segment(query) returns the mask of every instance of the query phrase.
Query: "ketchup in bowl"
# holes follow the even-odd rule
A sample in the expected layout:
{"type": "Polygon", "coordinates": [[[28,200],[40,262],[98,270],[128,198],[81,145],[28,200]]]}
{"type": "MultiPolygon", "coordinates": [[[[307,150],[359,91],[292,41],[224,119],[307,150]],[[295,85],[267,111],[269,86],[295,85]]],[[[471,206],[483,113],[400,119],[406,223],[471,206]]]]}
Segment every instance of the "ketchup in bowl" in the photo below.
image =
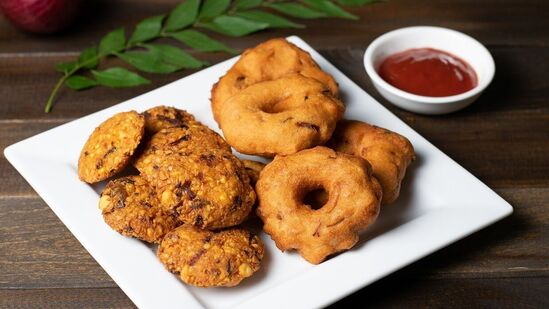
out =
{"type": "Polygon", "coordinates": [[[429,48],[421,48],[417,49],[411,49],[391,55],[383,61],[379,69],[379,75],[388,83],[404,91],[418,95],[434,97],[442,97],[460,94],[468,91],[474,88],[477,84],[477,77],[475,71],[468,63],[457,57],[449,53],[440,50],[429,48]]]}

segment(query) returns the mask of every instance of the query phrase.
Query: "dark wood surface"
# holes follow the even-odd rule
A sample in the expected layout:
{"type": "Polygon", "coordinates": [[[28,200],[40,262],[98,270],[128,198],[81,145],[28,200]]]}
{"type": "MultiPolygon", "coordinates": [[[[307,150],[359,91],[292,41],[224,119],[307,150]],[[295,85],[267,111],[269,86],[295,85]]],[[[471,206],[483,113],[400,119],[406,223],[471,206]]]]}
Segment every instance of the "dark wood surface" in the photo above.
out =
{"type": "MultiPolygon", "coordinates": [[[[375,307],[505,307],[549,308],[549,1],[471,1],[392,1],[352,10],[362,18],[357,22],[338,20],[306,22],[308,29],[267,31],[243,38],[225,40],[235,48],[246,48],[271,37],[297,34],[306,40],[346,74],[417,131],[492,188],[516,208],[513,215],[361,290],[333,305],[347,307],[356,302],[375,307]],[[390,106],[373,89],[362,67],[362,54],[370,41],[388,30],[411,25],[434,25],[450,27],[470,34],[485,44],[494,56],[497,70],[493,84],[475,104],[464,110],[450,115],[433,117],[416,115],[390,106]]],[[[81,49],[96,41],[107,31],[120,25],[130,27],[144,17],[169,11],[178,1],[105,0],[92,2],[72,29],[56,36],[34,36],[16,31],[0,17],[0,150],[15,142],[66,122],[112,105],[192,73],[187,71],[166,76],[150,75],[153,83],[147,87],[118,90],[100,88],[80,93],[63,90],[52,114],[42,113],[44,101],[58,76],[51,67],[54,63],[73,59],[81,49]]],[[[0,307],[129,308],[132,303],[78,242],[32,189],[0,153],[0,307]]],[[[225,54],[195,55],[215,63],[227,58],[225,54]]]]}

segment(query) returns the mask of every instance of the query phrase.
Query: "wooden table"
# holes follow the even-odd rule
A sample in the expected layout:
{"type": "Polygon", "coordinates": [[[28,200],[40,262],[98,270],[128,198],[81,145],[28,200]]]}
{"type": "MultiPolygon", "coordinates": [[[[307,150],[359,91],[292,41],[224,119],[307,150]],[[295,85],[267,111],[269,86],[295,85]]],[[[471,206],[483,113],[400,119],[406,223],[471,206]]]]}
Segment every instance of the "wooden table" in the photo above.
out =
{"type": "MultiPolygon", "coordinates": [[[[335,305],[348,305],[356,301],[375,307],[540,307],[549,307],[549,2],[545,1],[392,1],[351,10],[362,17],[360,21],[318,20],[306,22],[308,29],[267,31],[244,38],[226,40],[235,48],[246,48],[268,38],[296,34],[302,37],[357,83],[434,144],[496,191],[515,207],[514,215],[369,286],[335,305]],[[495,58],[497,70],[495,79],[485,94],[471,107],[451,115],[432,117],[417,115],[392,107],[375,92],[363,69],[362,56],[365,48],[371,40],[389,30],[409,25],[437,25],[456,29],[472,35],[487,46],[495,58]]],[[[58,76],[52,67],[55,62],[72,60],[80,50],[98,40],[107,31],[122,25],[129,28],[144,17],[169,11],[178,1],[107,0],[93,2],[70,32],[50,37],[21,34],[0,18],[0,148],[64,123],[120,102],[192,73],[187,71],[166,76],[153,75],[151,86],[120,90],[100,88],[80,93],[63,90],[52,114],[42,113],[44,101],[58,76]]],[[[0,307],[88,307],[123,308],[134,306],[112,280],[90,256],[27,183],[2,156],[0,165],[0,307]]],[[[196,55],[215,63],[227,58],[226,54],[196,55]]]]}

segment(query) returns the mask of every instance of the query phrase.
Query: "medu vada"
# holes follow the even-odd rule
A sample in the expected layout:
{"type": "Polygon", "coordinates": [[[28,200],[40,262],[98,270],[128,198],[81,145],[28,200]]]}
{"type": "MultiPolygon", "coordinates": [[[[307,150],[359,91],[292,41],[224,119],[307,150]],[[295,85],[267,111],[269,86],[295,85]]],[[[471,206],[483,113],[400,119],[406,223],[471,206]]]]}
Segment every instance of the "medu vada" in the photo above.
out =
{"type": "Polygon", "coordinates": [[[332,76],[322,70],[312,58],[309,53],[282,38],[275,38],[262,43],[252,48],[245,50],[239,59],[227,73],[213,86],[211,96],[211,105],[214,118],[217,121],[221,112],[221,106],[228,99],[240,91],[256,83],[266,81],[277,79],[286,75],[298,73],[304,76],[315,79],[324,85],[334,96],[338,96],[338,85],[332,76]]]}
{"type": "Polygon", "coordinates": [[[287,155],[325,143],[331,136],[337,122],[342,116],[345,110],[344,104],[331,93],[326,86],[315,80],[298,74],[286,76],[275,80],[258,83],[246,88],[224,102],[220,108],[219,125],[228,143],[241,153],[271,157],[275,155],[287,155]]]}
{"type": "Polygon", "coordinates": [[[327,146],[337,151],[353,155],[359,156],[367,160],[372,166],[373,174],[379,181],[383,190],[383,196],[382,203],[385,204],[393,202],[398,198],[402,181],[405,175],[407,167],[415,160],[415,154],[413,146],[408,139],[397,133],[359,121],[342,120],[337,125],[334,133],[327,146]]]}
{"type": "Polygon", "coordinates": [[[319,146],[286,156],[278,156],[264,168],[256,185],[259,202],[257,213],[264,223],[264,230],[275,242],[277,247],[283,251],[295,249],[310,263],[317,264],[325,260],[329,255],[352,248],[358,241],[360,232],[368,227],[377,218],[382,194],[381,186],[371,173],[371,167],[367,161],[359,157],[341,153],[325,147],[319,146]],[[319,189],[325,190],[329,196],[326,202],[320,209],[315,209],[303,202],[306,193],[319,189]]]}
{"type": "Polygon", "coordinates": [[[230,229],[215,232],[197,229],[190,226],[182,226],[167,234],[160,244],[156,255],[169,271],[178,275],[185,283],[199,287],[234,286],[238,284],[244,279],[249,277],[259,269],[264,253],[264,247],[259,237],[243,229],[230,229]]]}

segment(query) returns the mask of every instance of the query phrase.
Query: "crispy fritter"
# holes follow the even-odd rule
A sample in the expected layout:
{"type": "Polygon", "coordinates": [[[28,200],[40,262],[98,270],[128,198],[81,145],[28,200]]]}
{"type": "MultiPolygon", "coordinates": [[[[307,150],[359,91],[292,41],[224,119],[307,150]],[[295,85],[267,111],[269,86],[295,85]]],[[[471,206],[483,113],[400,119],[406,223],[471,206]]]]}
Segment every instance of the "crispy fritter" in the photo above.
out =
{"type": "Polygon", "coordinates": [[[254,84],[236,94],[221,105],[218,122],[228,143],[241,153],[271,157],[275,155],[286,155],[324,143],[330,138],[338,120],[342,118],[345,108],[342,102],[333,96],[326,86],[315,80],[301,75],[295,74],[273,80],[254,84]]]}
{"type": "Polygon", "coordinates": [[[201,287],[234,286],[238,284],[244,279],[249,277],[259,269],[264,253],[264,248],[260,238],[243,229],[232,229],[214,232],[197,229],[189,226],[182,226],[167,234],[158,249],[157,254],[160,260],[169,271],[179,275],[182,280],[188,284],[201,287]]]}
{"type": "Polygon", "coordinates": [[[319,146],[286,156],[277,156],[261,173],[256,186],[259,202],[257,213],[264,223],[264,231],[271,236],[281,251],[296,249],[309,263],[318,264],[332,254],[352,248],[359,240],[358,234],[376,220],[382,195],[381,187],[378,182],[371,174],[371,168],[367,161],[359,157],[336,152],[328,148],[319,146]],[[329,197],[322,207],[317,209],[305,203],[305,197],[308,193],[320,189],[325,190],[329,197]]]}
{"type": "Polygon", "coordinates": [[[131,157],[143,138],[145,122],[143,116],[134,111],[130,111],[116,114],[99,125],[90,136],[84,146],[81,152],[78,163],[78,174],[80,179],[88,183],[95,183],[106,179],[123,170],[130,161],[131,157]]]}
{"type": "Polygon", "coordinates": [[[177,219],[173,215],[166,212],[160,207],[158,199],[152,187],[140,176],[129,176],[110,181],[102,192],[99,204],[101,210],[105,221],[112,229],[124,235],[140,239],[150,243],[157,243],[163,238],[165,234],[179,225],[177,219]]]}
{"type": "Polygon", "coordinates": [[[260,44],[243,52],[240,58],[228,72],[213,86],[211,99],[214,118],[218,121],[221,112],[220,108],[225,101],[240,91],[252,85],[260,82],[274,80],[287,75],[298,73],[302,75],[316,80],[325,85],[332,95],[338,96],[338,85],[331,75],[321,70],[309,53],[282,38],[275,38],[260,44]]]}
{"type": "Polygon", "coordinates": [[[344,120],[339,122],[334,133],[327,146],[341,152],[362,157],[368,161],[371,165],[373,170],[373,174],[379,181],[383,189],[383,204],[391,203],[397,199],[399,195],[401,183],[405,175],[407,168],[415,158],[414,148],[407,138],[397,133],[365,123],[357,121],[344,120]]]}
{"type": "Polygon", "coordinates": [[[251,185],[254,186],[259,178],[259,175],[265,166],[265,164],[257,161],[249,160],[242,160],[242,162],[249,177],[251,185]]]}
{"type": "Polygon", "coordinates": [[[163,106],[158,106],[151,108],[142,113],[144,116],[146,129],[148,132],[155,133],[163,129],[173,127],[186,127],[190,125],[198,124],[198,121],[195,120],[194,116],[187,112],[173,107],[163,106]]]}
{"type": "Polygon", "coordinates": [[[155,187],[162,205],[166,210],[175,212],[181,221],[201,228],[210,229],[222,228],[237,225],[246,219],[255,200],[255,194],[249,182],[249,178],[241,161],[232,154],[229,146],[218,134],[201,125],[192,125],[186,128],[181,127],[164,129],[154,135],[142,154],[137,160],[135,164],[143,176],[155,187]]]}
{"type": "Polygon", "coordinates": [[[147,164],[139,166],[142,174],[156,189],[162,205],[166,210],[175,212],[180,220],[187,224],[206,229],[215,229],[229,227],[242,223],[247,217],[255,201],[255,193],[249,182],[249,178],[241,161],[229,152],[217,150],[206,150],[184,154],[172,153],[169,149],[167,154],[163,154],[160,149],[155,155],[151,156],[147,164]]]}
{"type": "Polygon", "coordinates": [[[154,134],[143,150],[140,156],[135,160],[134,164],[138,170],[142,171],[148,168],[152,168],[155,166],[150,164],[153,156],[167,156],[174,154],[186,155],[192,152],[198,152],[205,150],[213,149],[231,153],[231,148],[221,136],[202,124],[194,124],[186,127],[173,127],[164,129],[154,134]]]}

